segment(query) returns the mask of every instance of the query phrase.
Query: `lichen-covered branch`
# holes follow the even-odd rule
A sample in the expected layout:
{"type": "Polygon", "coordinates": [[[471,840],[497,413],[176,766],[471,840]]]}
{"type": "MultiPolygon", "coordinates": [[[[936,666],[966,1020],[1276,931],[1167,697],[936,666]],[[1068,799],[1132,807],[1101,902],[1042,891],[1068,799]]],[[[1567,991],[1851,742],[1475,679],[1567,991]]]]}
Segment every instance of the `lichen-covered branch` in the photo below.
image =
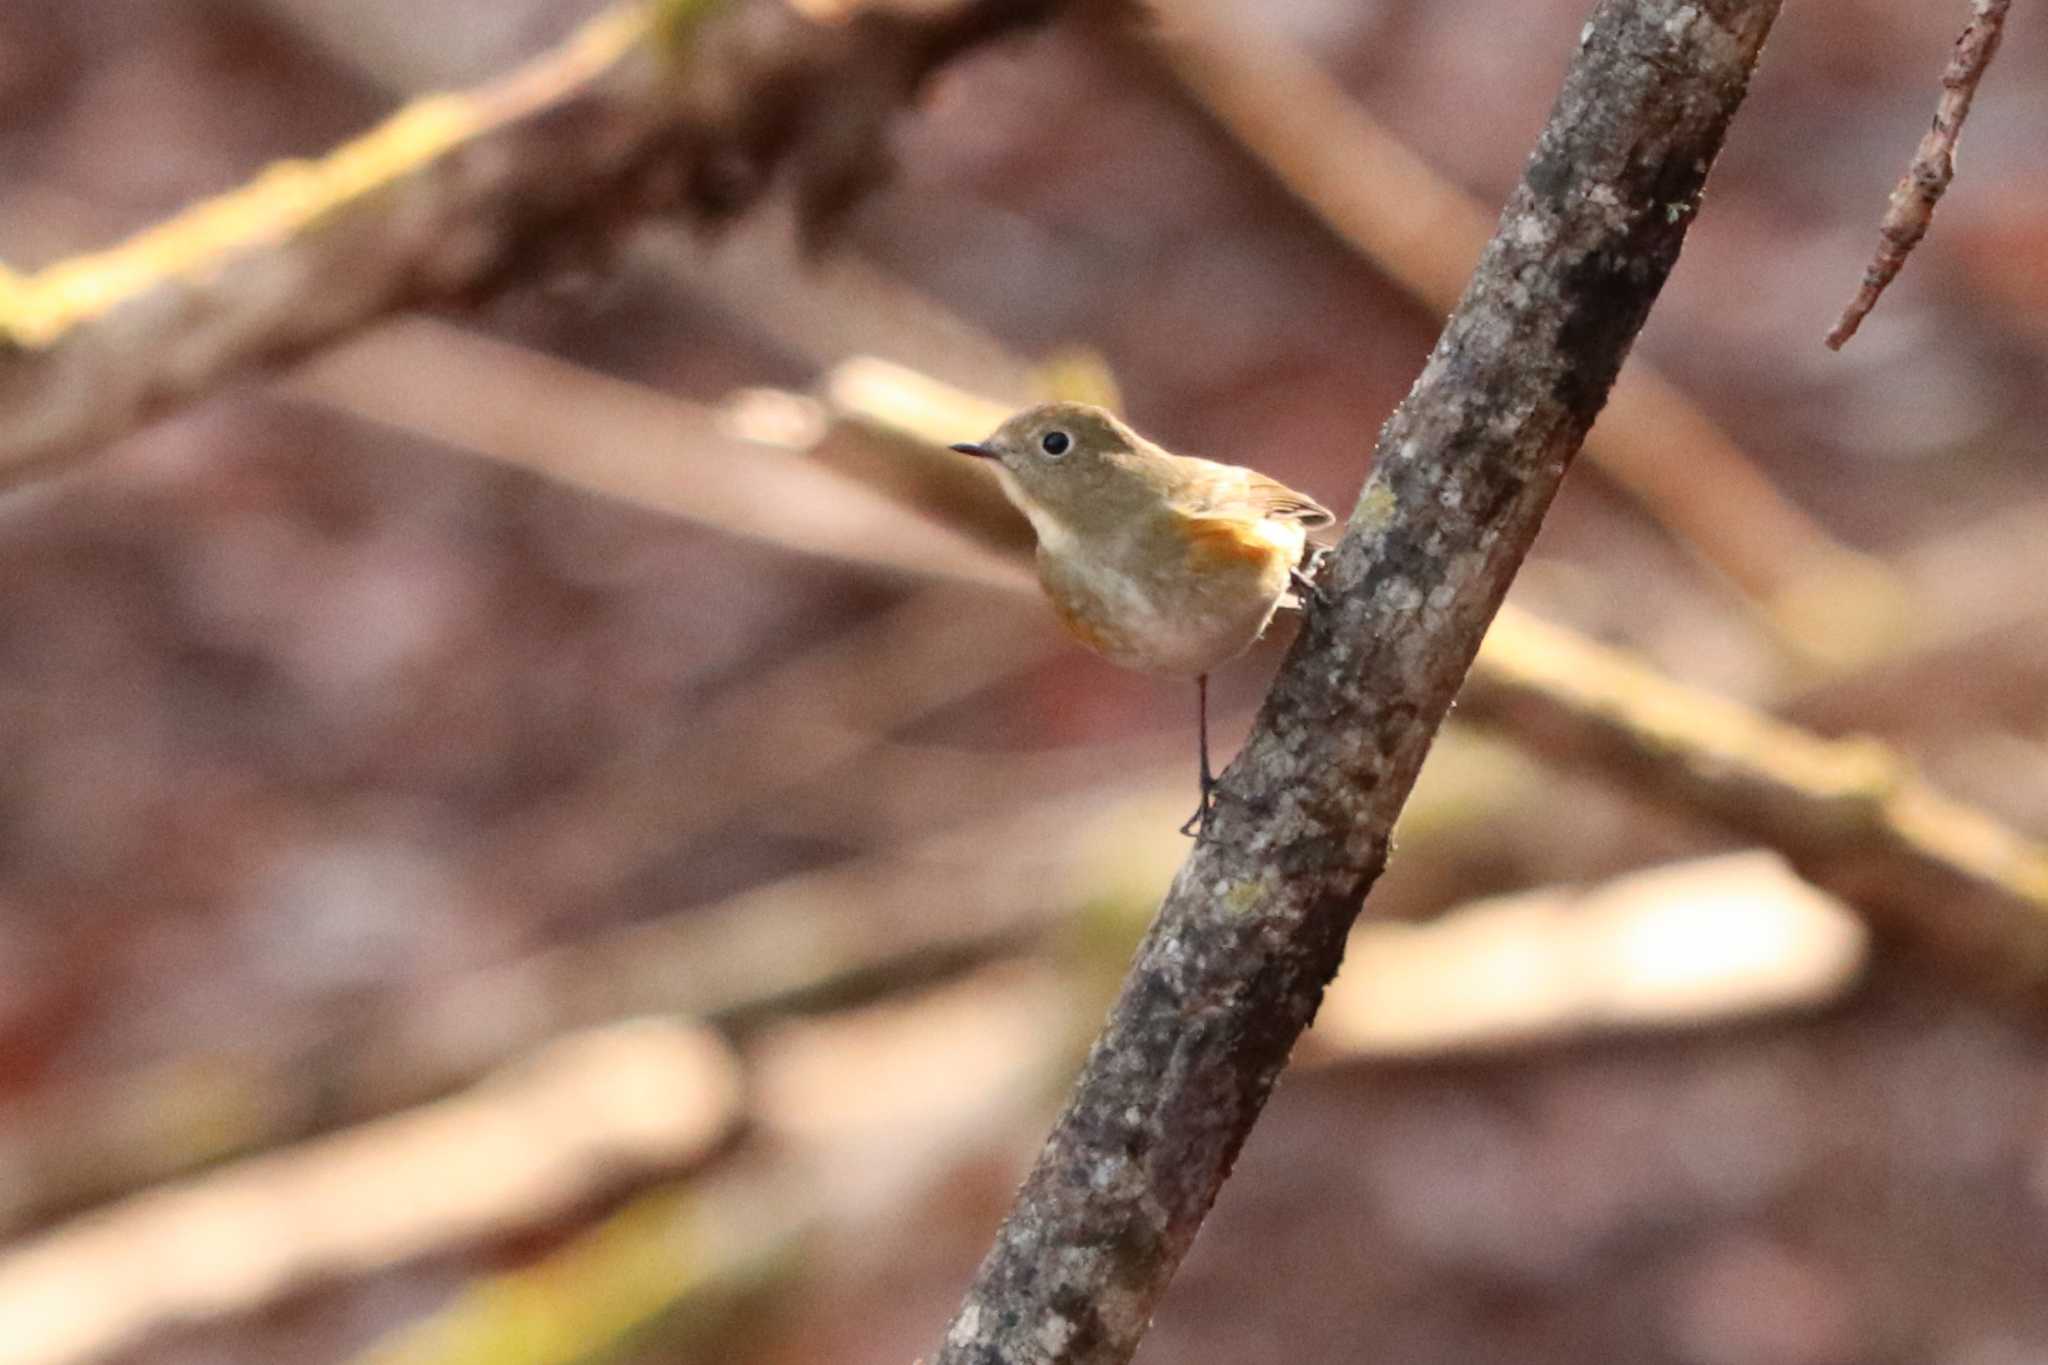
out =
{"type": "Polygon", "coordinates": [[[1667,678],[1624,654],[1512,610],[1503,610],[1489,634],[1483,660],[1460,695],[1460,717],[1503,726],[1559,763],[1609,772],[1632,785],[1662,793],[1780,851],[1804,876],[1854,902],[1880,933],[1999,989],[2023,993],[2036,1004],[2048,999],[2048,849],[1930,787],[1903,758],[1872,739],[1825,739],[1667,678]]]}
{"type": "Polygon", "coordinates": [[[1955,149],[1977,88],[2000,43],[2010,0],[1972,0],[1970,20],[1959,37],[1941,80],[1942,90],[1931,129],[1925,134],[1908,169],[1895,188],[1881,226],[1879,244],[1857,292],[1825,339],[1831,349],[1840,349],[1854,334],[1929,228],[1935,208],[1953,178],[1955,149]]]}
{"type": "Polygon", "coordinates": [[[1777,7],[1775,0],[1602,0],[1586,28],[1557,105],[1472,281],[1417,383],[1380,434],[1368,483],[1324,578],[1327,601],[1311,612],[1244,748],[1222,780],[1211,830],[1181,869],[1061,1117],[947,1333],[937,1365],[1104,1365],[1129,1359],[1332,974],[1363,897],[1384,863],[1393,821],[1507,586],[1671,267],[1777,7]]]}
{"type": "Polygon", "coordinates": [[[315,161],[283,164],[116,247],[23,276],[0,268],[0,478],[91,448],[251,367],[304,353],[407,304],[471,298],[508,280],[603,254],[623,225],[657,212],[700,220],[730,216],[753,204],[774,176],[793,183],[808,231],[819,232],[880,174],[884,125],[933,68],[967,46],[1084,0],[942,0],[914,8],[857,4],[825,23],[774,0],[622,0],[548,55],[488,86],[411,103],[379,128],[315,161]]]}

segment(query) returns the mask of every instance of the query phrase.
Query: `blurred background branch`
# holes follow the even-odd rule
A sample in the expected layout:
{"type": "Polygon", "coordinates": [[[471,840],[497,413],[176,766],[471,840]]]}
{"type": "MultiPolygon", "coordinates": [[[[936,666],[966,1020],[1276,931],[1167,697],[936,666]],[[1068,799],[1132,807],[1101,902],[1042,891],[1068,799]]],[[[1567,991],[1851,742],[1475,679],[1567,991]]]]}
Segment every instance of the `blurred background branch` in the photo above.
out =
{"type": "Polygon", "coordinates": [[[777,174],[793,182],[807,231],[817,234],[880,174],[882,127],[934,66],[970,45],[1053,12],[1047,0],[966,0],[914,12],[856,7],[826,24],[770,0],[663,0],[623,4],[591,21],[553,53],[490,85],[409,105],[372,132],[311,163],[288,164],[105,252],[59,262],[34,275],[0,274],[0,472],[79,453],[253,365],[304,353],[402,305],[474,297],[518,271],[545,271],[609,250],[609,240],[636,218],[663,212],[710,220],[742,212],[777,174]]]}
{"type": "Polygon", "coordinates": [[[367,1275],[455,1246],[508,1237],[524,1228],[547,1225],[619,1183],[700,1161],[732,1128],[738,1112],[738,1068],[716,1038],[678,1026],[646,1021],[582,1035],[566,1034],[537,1055],[457,1100],[247,1161],[226,1173],[152,1191],[0,1257],[0,1310],[10,1325],[4,1356],[12,1365],[46,1365],[101,1356],[155,1327],[203,1315],[248,1314],[321,1277],[367,1275]]]}
{"type": "Polygon", "coordinates": [[[2038,1008],[2048,964],[2048,850],[1980,812],[1936,793],[1895,753],[1869,739],[1823,740],[1661,677],[1639,663],[1510,609],[1502,612],[1460,701],[1462,718],[1503,727],[1561,764],[1589,766],[1681,802],[1779,850],[1806,876],[1863,908],[1879,931],[1949,967],[1955,980],[2019,995],[2038,1008]]]}

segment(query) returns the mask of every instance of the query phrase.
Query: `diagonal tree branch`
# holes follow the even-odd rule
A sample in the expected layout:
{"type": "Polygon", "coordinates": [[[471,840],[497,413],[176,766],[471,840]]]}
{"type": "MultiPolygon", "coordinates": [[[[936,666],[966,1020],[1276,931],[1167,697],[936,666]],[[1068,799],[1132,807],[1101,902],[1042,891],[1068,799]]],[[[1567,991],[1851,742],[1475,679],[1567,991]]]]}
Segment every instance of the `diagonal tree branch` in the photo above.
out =
{"type": "Polygon", "coordinates": [[[1778,6],[1773,0],[1603,0],[1586,29],[1557,105],[1472,281],[1416,385],[1380,434],[1371,475],[1324,581],[1329,601],[1312,611],[1245,747],[1222,781],[1212,832],[1182,867],[1062,1115],[948,1331],[937,1365],[1108,1365],[1129,1359],[1338,963],[1346,933],[1387,854],[1390,829],[1487,625],[1675,259],[1704,182],[1778,6]]]}
{"type": "Polygon", "coordinates": [[[932,69],[966,48],[1083,0],[932,0],[909,9],[883,0],[843,5],[827,20],[809,18],[782,0],[621,0],[552,52],[493,84],[413,102],[373,131],[313,162],[288,163],[106,251],[63,261],[27,277],[0,268],[0,480],[90,448],[253,367],[306,353],[394,310],[424,302],[467,299],[560,261],[603,254],[623,225],[648,214],[674,213],[699,222],[727,217],[755,203],[775,174],[793,182],[807,231],[817,233],[882,173],[884,127],[932,69]]]}

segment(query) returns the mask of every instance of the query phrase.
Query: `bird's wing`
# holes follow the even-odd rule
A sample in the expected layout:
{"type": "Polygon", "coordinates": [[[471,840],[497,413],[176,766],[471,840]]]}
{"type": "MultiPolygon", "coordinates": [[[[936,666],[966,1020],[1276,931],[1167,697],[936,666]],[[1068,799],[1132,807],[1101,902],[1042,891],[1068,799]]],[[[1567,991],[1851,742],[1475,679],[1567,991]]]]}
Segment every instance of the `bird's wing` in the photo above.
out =
{"type": "Polygon", "coordinates": [[[1332,524],[1335,515],[1312,498],[1258,472],[1240,467],[1202,461],[1211,477],[1202,481],[1198,493],[1181,509],[1194,515],[1251,511],[1265,517],[1297,522],[1308,530],[1332,524]]]}

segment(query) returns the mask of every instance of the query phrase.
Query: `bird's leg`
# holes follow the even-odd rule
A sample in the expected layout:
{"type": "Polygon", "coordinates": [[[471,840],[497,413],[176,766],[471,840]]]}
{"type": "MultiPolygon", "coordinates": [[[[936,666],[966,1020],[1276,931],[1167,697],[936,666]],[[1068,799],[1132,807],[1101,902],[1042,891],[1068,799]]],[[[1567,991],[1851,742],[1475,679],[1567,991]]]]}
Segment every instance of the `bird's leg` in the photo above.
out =
{"type": "Polygon", "coordinates": [[[1180,828],[1181,835],[1195,838],[1198,842],[1205,833],[1211,808],[1211,795],[1216,782],[1210,768],[1206,719],[1206,696],[1207,674],[1197,676],[1198,694],[1198,740],[1200,760],[1200,798],[1197,810],[1180,828]]]}

